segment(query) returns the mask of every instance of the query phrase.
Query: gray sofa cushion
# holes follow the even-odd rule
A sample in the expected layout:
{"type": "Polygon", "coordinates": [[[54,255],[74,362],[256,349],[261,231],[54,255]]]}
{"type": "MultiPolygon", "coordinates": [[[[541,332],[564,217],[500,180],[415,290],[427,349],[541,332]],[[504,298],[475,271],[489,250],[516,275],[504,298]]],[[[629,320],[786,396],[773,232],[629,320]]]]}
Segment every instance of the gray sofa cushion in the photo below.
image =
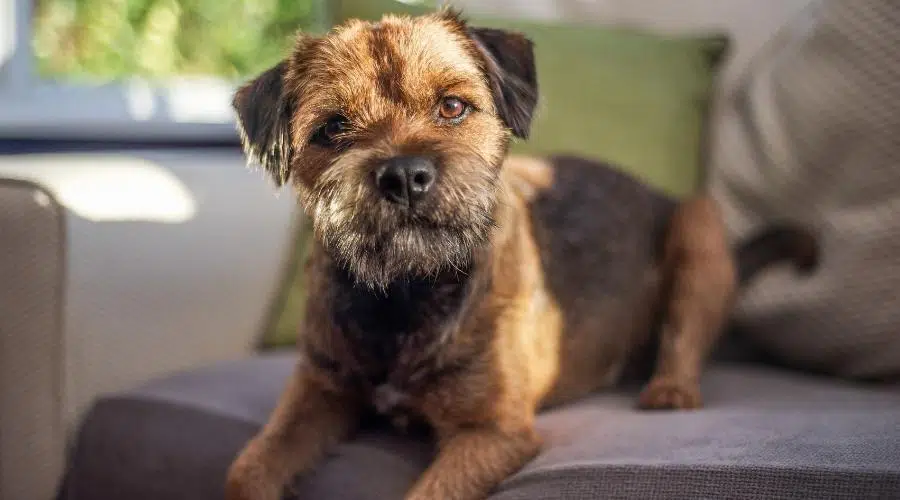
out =
{"type": "MultiPolygon", "coordinates": [[[[538,424],[547,441],[545,451],[517,475],[504,482],[493,499],[686,498],[900,498],[900,390],[863,387],[769,368],[738,364],[719,364],[709,370],[704,381],[708,407],[692,413],[640,413],[633,409],[635,388],[598,396],[542,414],[538,424]]],[[[63,499],[133,499],[201,500],[222,498],[221,484],[229,461],[265,419],[292,368],[292,358],[282,353],[177,375],[98,402],[84,421],[73,455],[63,499]]],[[[400,499],[403,492],[426,465],[432,452],[429,444],[374,429],[339,447],[319,468],[299,481],[295,489],[300,499],[400,499]]]]}

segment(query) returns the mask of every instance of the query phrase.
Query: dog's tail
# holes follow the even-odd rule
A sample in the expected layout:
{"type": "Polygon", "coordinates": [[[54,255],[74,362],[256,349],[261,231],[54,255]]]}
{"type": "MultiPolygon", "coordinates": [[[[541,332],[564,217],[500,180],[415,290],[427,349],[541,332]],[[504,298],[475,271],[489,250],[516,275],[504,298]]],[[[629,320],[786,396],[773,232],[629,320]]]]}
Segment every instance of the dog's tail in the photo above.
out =
{"type": "Polygon", "coordinates": [[[735,256],[737,270],[738,284],[742,287],[751,281],[759,272],[772,265],[786,261],[792,263],[796,270],[805,275],[812,273],[818,266],[820,255],[819,242],[815,235],[806,229],[797,226],[784,224],[769,226],[748,237],[737,245],[735,256]]]}

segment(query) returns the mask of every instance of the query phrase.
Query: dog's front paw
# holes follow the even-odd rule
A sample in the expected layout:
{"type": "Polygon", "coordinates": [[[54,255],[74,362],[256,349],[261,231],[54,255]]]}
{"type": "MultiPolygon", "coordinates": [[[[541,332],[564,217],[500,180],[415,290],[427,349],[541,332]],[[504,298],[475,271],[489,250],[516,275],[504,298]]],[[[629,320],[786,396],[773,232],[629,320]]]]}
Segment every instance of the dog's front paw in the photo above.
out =
{"type": "Polygon", "coordinates": [[[225,486],[225,500],[279,500],[281,493],[280,488],[276,481],[271,480],[271,476],[267,472],[263,462],[258,454],[254,452],[252,445],[242,452],[228,470],[225,486]]]}
{"type": "Polygon", "coordinates": [[[687,383],[669,379],[657,379],[651,381],[644,389],[640,395],[638,403],[639,408],[647,410],[683,410],[696,409],[702,407],[702,400],[699,387],[696,383],[687,383]]]}

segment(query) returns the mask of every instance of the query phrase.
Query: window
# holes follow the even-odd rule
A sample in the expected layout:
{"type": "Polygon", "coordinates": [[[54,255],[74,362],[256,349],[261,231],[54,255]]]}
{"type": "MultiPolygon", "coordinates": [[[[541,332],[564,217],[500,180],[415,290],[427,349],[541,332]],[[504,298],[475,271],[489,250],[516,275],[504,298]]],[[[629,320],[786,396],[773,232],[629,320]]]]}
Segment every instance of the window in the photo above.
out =
{"type": "Polygon", "coordinates": [[[331,0],[0,0],[0,138],[79,138],[110,140],[229,140],[236,137],[230,100],[236,84],[272,65],[288,51],[296,29],[317,32],[328,27],[326,8],[331,0]]]}
{"type": "Polygon", "coordinates": [[[235,80],[260,72],[285,55],[298,28],[307,31],[318,29],[322,17],[315,0],[36,0],[34,4],[32,45],[39,77],[80,81],[105,81],[137,77],[153,79],[203,75],[235,80]]]}

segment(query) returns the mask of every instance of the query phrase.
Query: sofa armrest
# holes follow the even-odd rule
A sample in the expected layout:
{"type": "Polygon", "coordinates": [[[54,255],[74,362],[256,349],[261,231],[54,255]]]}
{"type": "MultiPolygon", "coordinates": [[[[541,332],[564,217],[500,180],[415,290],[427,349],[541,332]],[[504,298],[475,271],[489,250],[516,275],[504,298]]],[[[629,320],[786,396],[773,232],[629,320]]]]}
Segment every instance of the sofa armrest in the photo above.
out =
{"type": "Polygon", "coordinates": [[[0,390],[0,499],[52,499],[63,468],[67,442],[85,411],[99,395],[123,390],[165,374],[215,362],[246,357],[256,349],[291,246],[296,209],[290,196],[277,197],[261,176],[248,171],[238,148],[177,149],[0,154],[0,390]]]}
{"type": "Polygon", "coordinates": [[[21,498],[50,499],[55,486],[53,482],[63,468],[64,435],[60,423],[60,382],[59,371],[63,363],[63,338],[64,228],[63,211],[52,199],[49,193],[34,183],[0,179],[0,500],[21,498]]]}

